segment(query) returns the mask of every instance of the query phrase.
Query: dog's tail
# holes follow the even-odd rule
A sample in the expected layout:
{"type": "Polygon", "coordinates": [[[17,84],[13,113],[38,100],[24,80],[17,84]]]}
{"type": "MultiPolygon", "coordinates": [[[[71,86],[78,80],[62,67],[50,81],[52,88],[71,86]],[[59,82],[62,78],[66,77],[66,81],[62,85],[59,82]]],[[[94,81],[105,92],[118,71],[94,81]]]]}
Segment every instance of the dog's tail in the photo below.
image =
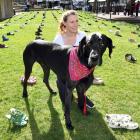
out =
{"type": "Polygon", "coordinates": [[[35,62],[35,56],[33,51],[34,49],[33,50],[34,44],[33,42],[32,42],[28,44],[25,49],[23,53],[23,58],[24,64],[27,62],[31,62],[29,63],[33,62],[31,63],[35,62]]]}
{"type": "Polygon", "coordinates": [[[32,41],[31,43],[27,45],[23,53],[23,60],[25,68],[25,78],[27,81],[32,71],[33,64],[34,64],[36,60],[35,57],[33,50],[33,45],[34,45],[32,41]]]}

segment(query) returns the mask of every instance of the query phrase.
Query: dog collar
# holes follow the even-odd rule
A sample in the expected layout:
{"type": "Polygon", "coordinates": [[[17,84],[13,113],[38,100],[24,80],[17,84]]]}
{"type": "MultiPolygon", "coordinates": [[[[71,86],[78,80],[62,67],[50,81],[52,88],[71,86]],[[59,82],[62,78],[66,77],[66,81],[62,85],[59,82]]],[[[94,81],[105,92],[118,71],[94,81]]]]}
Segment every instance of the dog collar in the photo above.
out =
{"type": "Polygon", "coordinates": [[[70,52],[69,61],[69,71],[70,79],[73,81],[77,81],[83,78],[88,76],[94,69],[95,68],[89,69],[85,66],[86,65],[81,64],[79,59],[77,55],[78,47],[73,47],[70,52]]]}

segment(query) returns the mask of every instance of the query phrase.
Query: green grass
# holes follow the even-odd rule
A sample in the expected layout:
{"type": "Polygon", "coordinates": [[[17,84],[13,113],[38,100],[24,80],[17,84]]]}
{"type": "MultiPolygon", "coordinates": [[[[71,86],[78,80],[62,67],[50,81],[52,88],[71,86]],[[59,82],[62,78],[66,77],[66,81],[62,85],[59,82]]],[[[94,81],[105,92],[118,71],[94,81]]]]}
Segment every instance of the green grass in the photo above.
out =
{"type": "MultiPolygon", "coordinates": [[[[113,51],[112,58],[108,58],[108,49],[103,57],[103,64],[101,67],[97,67],[95,71],[95,75],[101,77],[105,82],[105,86],[91,86],[87,93],[90,99],[95,102],[96,109],[91,110],[91,115],[87,117],[83,116],[78,109],[75,101],[72,103],[71,116],[73,124],[75,128],[74,132],[70,132],[66,129],[64,117],[63,108],[58,95],[52,97],[42,81],[43,73],[41,67],[37,64],[34,65],[32,75],[37,76],[37,84],[33,86],[28,86],[29,96],[28,100],[24,100],[22,97],[22,87],[19,79],[24,72],[24,68],[22,58],[22,54],[26,44],[35,39],[35,32],[42,20],[43,11],[38,13],[33,12],[22,13],[8,20],[0,22],[0,26],[4,27],[4,29],[0,29],[0,36],[10,31],[18,30],[14,36],[7,36],[10,40],[4,43],[9,47],[6,49],[0,49],[0,95],[1,93],[0,102],[0,140],[140,140],[140,131],[138,130],[133,131],[123,130],[113,130],[108,127],[104,120],[105,113],[121,113],[130,114],[134,120],[140,124],[140,85],[139,87],[140,79],[140,50],[137,46],[140,41],[140,30],[136,30],[139,26],[134,24],[130,24],[123,22],[113,22],[102,20],[98,20],[90,13],[79,12],[80,18],[80,29],[89,31],[87,34],[98,31],[107,35],[113,39],[113,42],[116,47],[113,51]],[[15,107],[26,113],[29,118],[28,126],[22,127],[11,126],[5,116],[9,110],[9,109],[15,107]],[[137,59],[137,63],[133,64],[125,61],[124,57],[126,53],[132,53],[137,59]],[[111,26],[119,26],[122,37],[115,36],[114,33],[117,30],[111,26]],[[20,26],[24,24],[27,20],[34,16],[35,15],[37,16],[26,24],[22,30],[20,26]],[[132,43],[127,40],[130,38],[134,38],[137,43],[132,43]],[[9,26],[5,26],[3,25],[10,21],[9,26]],[[132,34],[131,31],[135,31],[139,34],[132,34]],[[87,24],[87,22],[91,23],[91,26],[87,24]],[[109,32],[110,29],[114,32],[109,32]]],[[[44,21],[45,26],[42,27],[43,33],[42,37],[46,40],[52,41],[58,30],[58,23],[51,14],[53,13],[58,19],[61,15],[62,11],[47,11],[45,20],[44,21]]],[[[52,86],[56,91],[56,76],[51,72],[50,81],[52,86]]],[[[0,43],[3,43],[1,39],[0,43]]]]}

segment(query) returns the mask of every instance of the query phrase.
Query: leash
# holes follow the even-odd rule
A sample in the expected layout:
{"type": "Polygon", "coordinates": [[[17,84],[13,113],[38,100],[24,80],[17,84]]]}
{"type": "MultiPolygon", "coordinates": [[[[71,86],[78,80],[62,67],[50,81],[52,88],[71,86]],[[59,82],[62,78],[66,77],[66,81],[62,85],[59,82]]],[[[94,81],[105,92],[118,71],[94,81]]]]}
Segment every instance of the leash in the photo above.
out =
{"type": "Polygon", "coordinates": [[[87,115],[87,111],[86,102],[86,96],[84,94],[84,101],[83,114],[86,115],[87,115]]]}

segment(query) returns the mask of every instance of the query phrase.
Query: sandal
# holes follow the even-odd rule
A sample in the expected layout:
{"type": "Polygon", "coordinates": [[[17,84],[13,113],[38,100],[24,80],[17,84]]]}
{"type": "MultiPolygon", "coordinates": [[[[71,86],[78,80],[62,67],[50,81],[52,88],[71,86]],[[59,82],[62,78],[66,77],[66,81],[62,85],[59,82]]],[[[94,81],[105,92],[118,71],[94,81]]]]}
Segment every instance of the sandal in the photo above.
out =
{"type": "Polygon", "coordinates": [[[13,108],[11,108],[9,114],[6,115],[7,118],[14,124],[19,126],[23,126],[27,124],[28,120],[28,117],[22,112],[17,109],[13,108]]]}
{"type": "MultiPolygon", "coordinates": [[[[36,84],[37,80],[36,81],[36,77],[32,76],[31,75],[27,81],[28,86],[29,85],[33,85],[36,84]]],[[[24,83],[24,79],[25,77],[23,75],[20,79],[22,84],[24,83]]]]}
{"type": "Polygon", "coordinates": [[[125,60],[132,63],[134,63],[138,60],[131,54],[126,54],[125,56],[125,60]]]}
{"type": "Polygon", "coordinates": [[[110,122],[113,120],[113,121],[118,122],[122,121],[127,122],[132,120],[132,117],[130,115],[124,114],[106,114],[105,119],[105,121],[109,123],[110,122]]]}

